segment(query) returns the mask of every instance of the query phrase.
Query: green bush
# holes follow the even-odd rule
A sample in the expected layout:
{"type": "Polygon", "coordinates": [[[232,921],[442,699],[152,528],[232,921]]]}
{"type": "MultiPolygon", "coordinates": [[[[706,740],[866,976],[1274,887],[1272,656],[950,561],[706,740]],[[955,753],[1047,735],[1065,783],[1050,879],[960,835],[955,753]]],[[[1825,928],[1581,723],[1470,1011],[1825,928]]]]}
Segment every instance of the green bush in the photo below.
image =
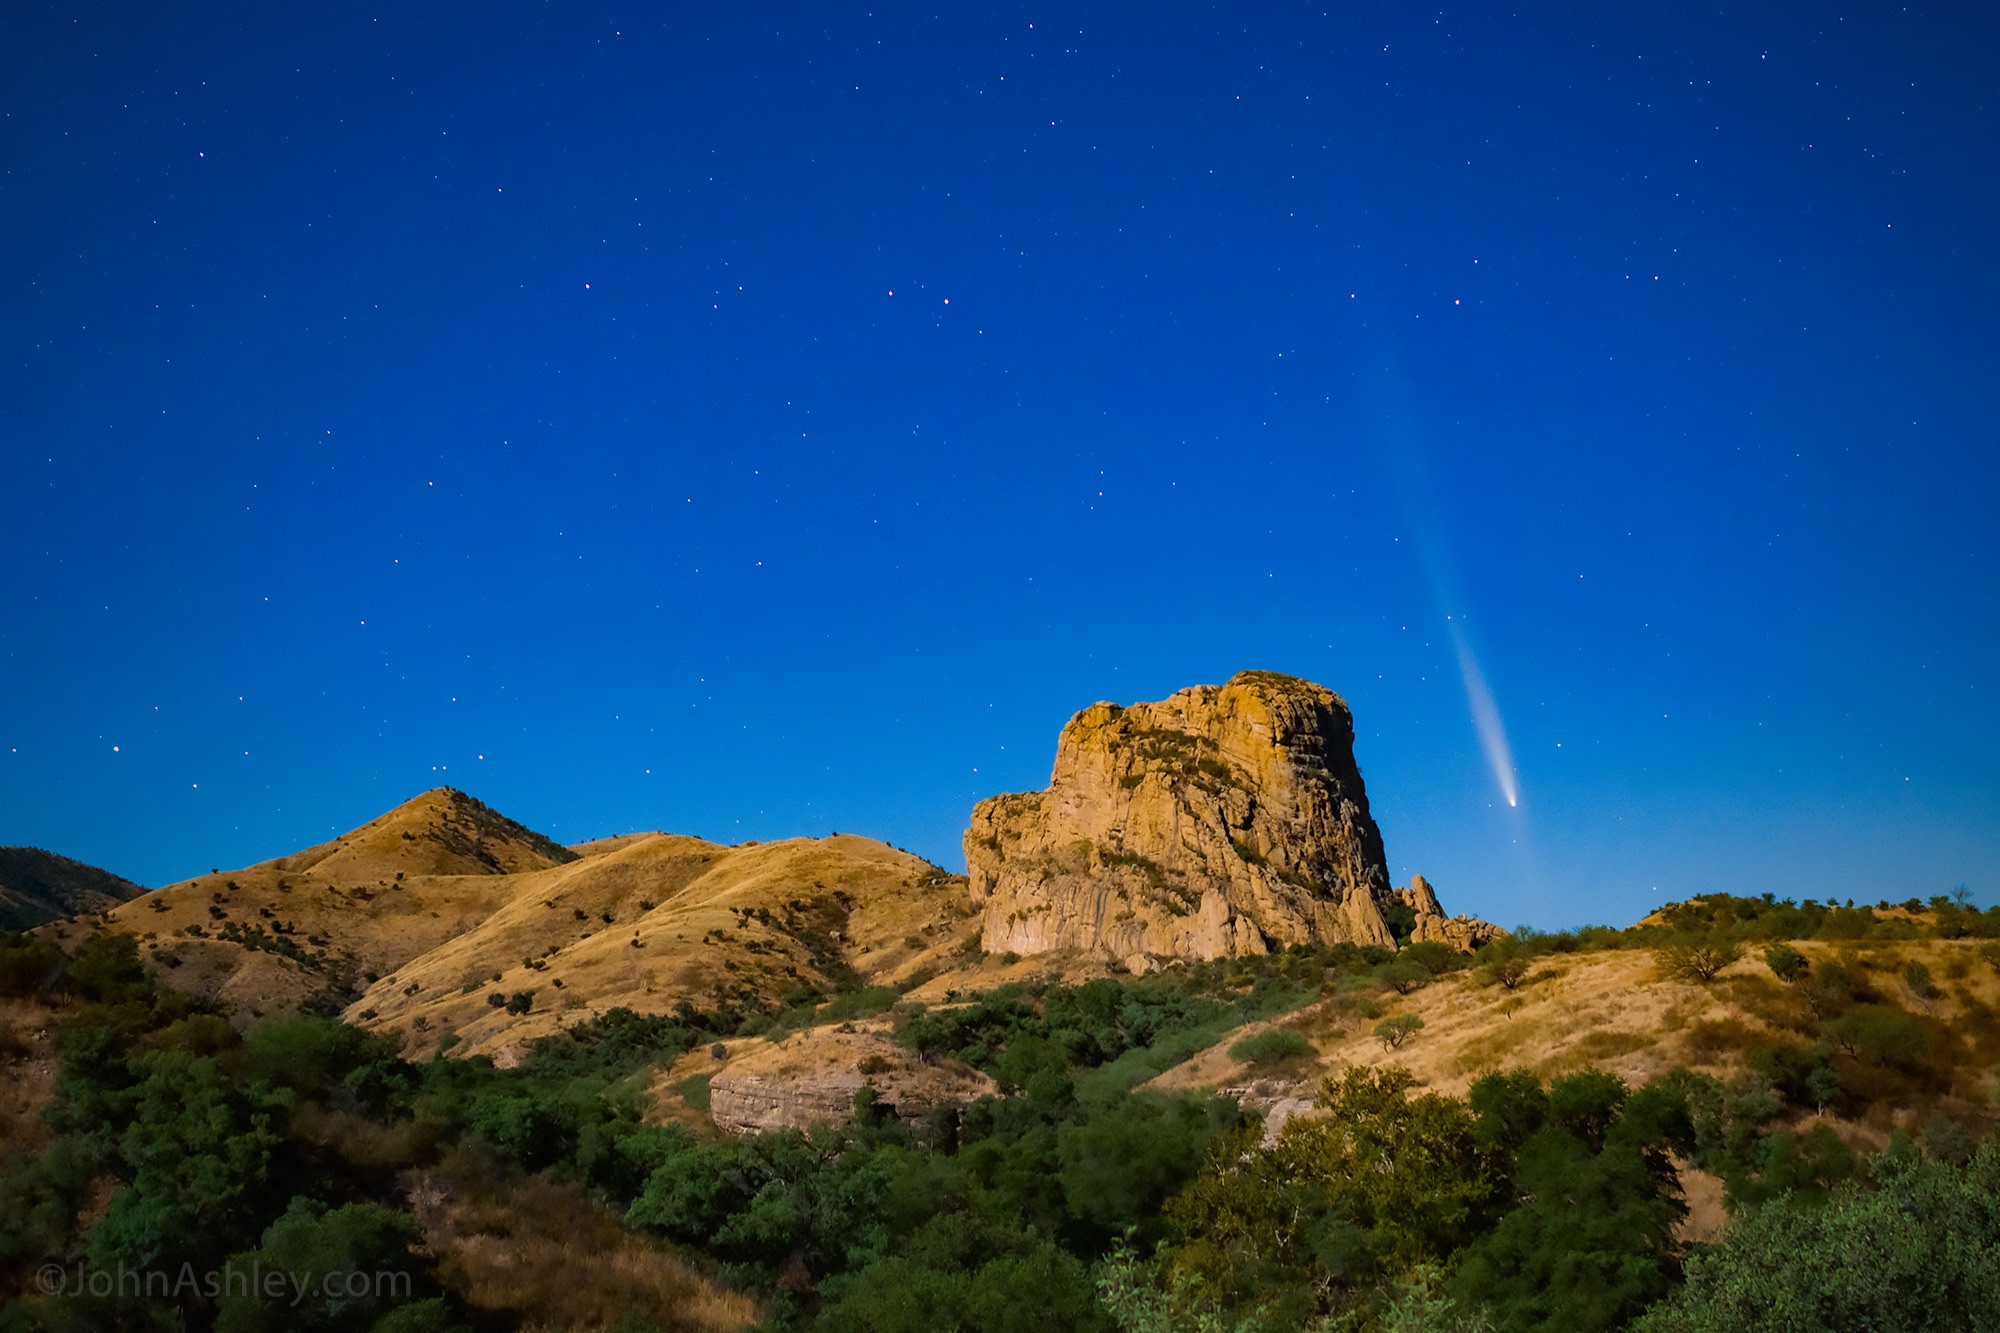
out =
{"type": "Polygon", "coordinates": [[[1778,943],[1769,946],[1764,950],[1763,957],[1768,967],[1779,980],[1789,984],[1803,980],[1809,973],[1809,964],[1804,955],[1788,944],[1778,943]]]}
{"type": "Polygon", "coordinates": [[[1920,1066],[1928,1052],[1931,1033],[1923,1022],[1907,1012],[1890,1006],[1870,1003],[1856,1005],[1823,1025],[1827,1037],[1849,1054],[1875,1064],[1909,1068],[1920,1066]]]}
{"type": "Polygon", "coordinates": [[[1374,1034],[1382,1043],[1385,1050],[1399,1049],[1415,1033],[1426,1025],[1421,1015],[1406,1013],[1382,1019],[1374,1028],[1374,1034]]]}
{"type": "Polygon", "coordinates": [[[1290,1029],[1274,1028],[1237,1041],[1227,1051],[1232,1058],[1260,1068],[1265,1068],[1312,1055],[1315,1049],[1311,1042],[1301,1034],[1290,1029]]]}
{"type": "Polygon", "coordinates": [[[1822,1207],[1782,1195],[1730,1226],[1716,1248],[1688,1260],[1686,1284],[1672,1299],[1652,1309],[1634,1326],[1641,1333],[1761,1333],[1806,1328],[1836,1333],[1892,1333],[1988,1329],[2000,1304],[2000,1145],[1989,1143],[1963,1166],[1926,1161],[1905,1147],[1882,1155],[1875,1167],[1876,1190],[1848,1186],[1822,1207]]]}

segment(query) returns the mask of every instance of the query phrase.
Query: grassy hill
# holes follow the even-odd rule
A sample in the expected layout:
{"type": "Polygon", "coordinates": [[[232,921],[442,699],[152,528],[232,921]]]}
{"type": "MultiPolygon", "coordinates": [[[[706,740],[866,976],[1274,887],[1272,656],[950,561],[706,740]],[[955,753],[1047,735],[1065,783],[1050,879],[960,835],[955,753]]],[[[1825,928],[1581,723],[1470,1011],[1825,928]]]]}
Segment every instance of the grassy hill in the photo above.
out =
{"type": "MultiPolygon", "coordinates": [[[[163,888],[111,911],[110,929],[134,935],[165,984],[251,1017],[291,1007],[345,1015],[358,1025],[401,1033],[414,1050],[496,1054],[612,1007],[667,1014],[681,1004],[740,1018],[771,1014],[867,984],[910,984],[947,967],[977,928],[963,878],[874,840],[850,835],[726,846],[668,833],[634,834],[564,848],[458,791],[437,788],[327,843],[240,870],[212,873],[163,888]]],[[[91,927],[58,923],[46,932],[69,945],[91,927]]]]}
{"type": "Polygon", "coordinates": [[[107,871],[38,848],[26,847],[0,847],[0,931],[26,930],[63,917],[95,914],[111,909],[144,893],[146,889],[107,871]]]}

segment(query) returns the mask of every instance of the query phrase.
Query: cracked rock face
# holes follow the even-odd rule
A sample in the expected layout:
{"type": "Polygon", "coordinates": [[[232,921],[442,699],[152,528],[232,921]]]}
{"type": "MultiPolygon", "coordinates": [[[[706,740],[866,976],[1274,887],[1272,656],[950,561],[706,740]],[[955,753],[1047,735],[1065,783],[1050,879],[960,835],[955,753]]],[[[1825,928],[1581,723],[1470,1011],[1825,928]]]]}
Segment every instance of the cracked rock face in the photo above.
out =
{"type": "Polygon", "coordinates": [[[1049,789],[990,798],[975,807],[964,843],[973,892],[986,901],[981,944],[989,952],[1035,953],[1069,948],[1103,952],[1141,971],[1158,958],[1211,958],[1262,953],[1282,945],[1307,942],[1395,945],[1382,908],[1396,901],[1353,751],[1352,715],[1337,694],[1308,681],[1266,672],[1243,672],[1222,686],[1191,687],[1157,703],[1091,705],[1062,730],[1049,789]]]}

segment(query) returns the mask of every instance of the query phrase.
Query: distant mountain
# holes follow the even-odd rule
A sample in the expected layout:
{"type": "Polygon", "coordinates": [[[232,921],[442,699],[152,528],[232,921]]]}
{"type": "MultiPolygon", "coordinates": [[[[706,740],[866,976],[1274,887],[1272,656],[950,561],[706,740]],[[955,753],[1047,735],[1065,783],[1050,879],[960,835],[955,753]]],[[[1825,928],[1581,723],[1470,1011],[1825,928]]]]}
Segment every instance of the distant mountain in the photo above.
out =
{"type": "Polygon", "coordinates": [[[143,887],[97,867],[34,847],[0,847],[0,929],[16,931],[26,930],[69,915],[94,914],[107,911],[146,892],[143,887]]]}

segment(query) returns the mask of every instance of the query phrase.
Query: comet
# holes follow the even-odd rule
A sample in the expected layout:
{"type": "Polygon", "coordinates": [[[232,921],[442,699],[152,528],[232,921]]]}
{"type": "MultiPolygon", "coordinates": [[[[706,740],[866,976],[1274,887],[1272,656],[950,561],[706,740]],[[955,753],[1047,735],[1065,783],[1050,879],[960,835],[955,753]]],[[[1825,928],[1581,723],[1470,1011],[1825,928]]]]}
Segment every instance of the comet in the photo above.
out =
{"type": "Polygon", "coordinates": [[[1519,808],[1519,790],[1511,750],[1496,702],[1463,631],[1455,619],[1446,617],[1456,650],[1474,728],[1500,790],[1510,807],[1519,808]]]}

